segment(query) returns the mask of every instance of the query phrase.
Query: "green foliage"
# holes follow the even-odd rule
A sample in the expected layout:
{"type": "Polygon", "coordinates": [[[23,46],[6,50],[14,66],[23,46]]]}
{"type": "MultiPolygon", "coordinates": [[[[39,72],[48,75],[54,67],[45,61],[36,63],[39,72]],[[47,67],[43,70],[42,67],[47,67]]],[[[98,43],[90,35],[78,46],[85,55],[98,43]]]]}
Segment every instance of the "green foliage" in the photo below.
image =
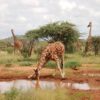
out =
{"type": "Polygon", "coordinates": [[[23,48],[21,49],[21,53],[24,58],[27,58],[31,56],[33,48],[34,40],[29,40],[31,41],[27,41],[23,42],[23,48]]]}
{"type": "Polygon", "coordinates": [[[6,51],[11,54],[13,51],[13,49],[10,43],[6,41],[2,40],[0,42],[0,50],[2,51],[6,51]]]}
{"type": "Polygon", "coordinates": [[[100,51],[100,36],[97,37],[96,35],[94,38],[93,36],[93,44],[95,55],[98,55],[100,51]]]}
{"type": "Polygon", "coordinates": [[[70,62],[65,62],[65,65],[63,66],[68,67],[74,69],[75,69],[81,66],[81,64],[79,62],[75,61],[68,61],[70,62]]]}
{"type": "Polygon", "coordinates": [[[5,100],[15,100],[15,99],[18,94],[19,93],[17,89],[13,88],[12,89],[11,91],[5,93],[5,100]]]}
{"type": "Polygon", "coordinates": [[[28,52],[28,48],[23,48],[21,51],[21,53],[24,58],[28,58],[29,56],[28,52]]]}
{"type": "Polygon", "coordinates": [[[23,66],[30,66],[34,63],[30,62],[26,61],[27,62],[22,62],[18,65],[23,66]]]}
{"type": "Polygon", "coordinates": [[[56,68],[57,66],[57,64],[55,62],[51,61],[49,61],[46,65],[46,67],[51,68],[56,68]]]}
{"type": "Polygon", "coordinates": [[[34,89],[33,91],[33,89],[26,91],[20,91],[15,89],[10,91],[11,92],[7,92],[4,96],[6,98],[1,100],[64,100],[68,99],[69,100],[68,98],[69,98],[67,94],[67,90],[63,89],[59,89],[61,88],[53,90],[51,89],[44,89],[46,90],[38,89],[34,89]]]}
{"type": "Polygon", "coordinates": [[[5,67],[11,67],[12,65],[12,63],[7,63],[6,62],[5,67]]]}
{"type": "Polygon", "coordinates": [[[92,94],[91,96],[89,93],[79,92],[75,92],[77,93],[73,93],[70,97],[70,100],[93,100],[92,94]]]}
{"type": "Polygon", "coordinates": [[[32,30],[27,32],[26,35],[27,37],[37,39],[35,40],[43,39],[49,42],[51,42],[60,41],[64,43],[67,51],[69,52],[73,52],[75,50],[72,48],[76,48],[74,46],[74,42],[75,42],[77,41],[80,34],[78,30],[76,28],[74,24],[67,22],[53,22],[55,23],[51,23],[41,27],[38,29],[32,30]]]}
{"type": "Polygon", "coordinates": [[[20,66],[31,66],[34,62],[35,61],[36,63],[36,60],[35,60],[31,58],[22,58],[24,59],[20,59],[16,60],[18,61],[20,66]]]}
{"type": "Polygon", "coordinates": [[[11,47],[7,47],[6,50],[9,54],[13,53],[14,49],[11,47]]]}
{"type": "Polygon", "coordinates": [[[83,99],[89,100],[93,100],[93,98],[92,94],[85,92],[80,91],[82,92],[69,93],[71,92],[69,91],[65,88],[66,89],[62,88],[58,88],[53,90],[51,89],[33,89],[25,91],[21,91],[16,89],[12,89],[12,90],[6,93],[2,96],[1,94],[0,96],[0,100],[85,100],[83,99]]]}

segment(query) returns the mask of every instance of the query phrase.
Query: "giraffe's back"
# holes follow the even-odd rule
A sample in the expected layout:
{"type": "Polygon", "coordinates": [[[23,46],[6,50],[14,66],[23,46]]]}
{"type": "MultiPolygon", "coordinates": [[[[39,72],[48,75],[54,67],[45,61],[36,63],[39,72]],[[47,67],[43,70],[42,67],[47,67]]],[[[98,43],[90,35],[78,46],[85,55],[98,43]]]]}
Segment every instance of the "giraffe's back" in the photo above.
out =
{"type": "Polygon", "coordinates": [[[56,43],[51,43],[47,46],[45,47],[42,53],[42,56],[44,56],[50,60],[51,58],[51,60],[55,60],[55,55],[59,57],[61,57],[64,53],[65,49],[63,44],[60,42],[54,42],[56,43]]]}

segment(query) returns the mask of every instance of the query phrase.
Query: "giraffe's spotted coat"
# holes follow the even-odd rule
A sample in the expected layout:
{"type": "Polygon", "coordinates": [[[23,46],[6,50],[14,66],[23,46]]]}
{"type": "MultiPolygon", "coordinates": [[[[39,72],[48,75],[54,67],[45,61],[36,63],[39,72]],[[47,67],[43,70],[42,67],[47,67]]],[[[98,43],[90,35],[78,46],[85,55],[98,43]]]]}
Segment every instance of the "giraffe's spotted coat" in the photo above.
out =
{"type": "Polygon", "coordinates": [[[65,49],[63,44],[60,42],[54,42],[56,43],[52,43],[46,46],[43,50],[40,57],[39,62],[37,67],[41,68],[42,66],[43,68],[44,64],[50,60],[56,61],[57,59],[61,58],[64,54],[65,49]]]}
{"type": "Polygon", "coordinates": [[[46,46],[43,50],[40,56],[40,57],[39,61],[37,65],[37,69],[35,70],[35,74],[38,79],[39,75],[39,70],[50,60],[56,61],[58,68],[62,76],[64,76],[63,73],[64,75],[63,70],[63,64],[64,56],[65,48],[63,44],[64,43],[58,42],[54,42],[56,43],[51,43],[46,46]]]}

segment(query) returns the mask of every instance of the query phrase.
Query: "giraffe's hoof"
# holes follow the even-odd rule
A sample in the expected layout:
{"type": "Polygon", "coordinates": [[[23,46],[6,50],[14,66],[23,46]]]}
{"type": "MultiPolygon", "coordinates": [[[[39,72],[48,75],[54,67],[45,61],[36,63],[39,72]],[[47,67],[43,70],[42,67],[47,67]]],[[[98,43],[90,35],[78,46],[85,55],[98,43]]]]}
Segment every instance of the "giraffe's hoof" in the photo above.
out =
{"type": "Polygon", "coordinates": [[[28,78],[29,79],[33,78],[33,75],[29,75],[28,78]]]}
{"type": "Polygon", "coordinates": [[[63,73],[61,75],[63,79],[65,77],[65,73],[63,73]]]}

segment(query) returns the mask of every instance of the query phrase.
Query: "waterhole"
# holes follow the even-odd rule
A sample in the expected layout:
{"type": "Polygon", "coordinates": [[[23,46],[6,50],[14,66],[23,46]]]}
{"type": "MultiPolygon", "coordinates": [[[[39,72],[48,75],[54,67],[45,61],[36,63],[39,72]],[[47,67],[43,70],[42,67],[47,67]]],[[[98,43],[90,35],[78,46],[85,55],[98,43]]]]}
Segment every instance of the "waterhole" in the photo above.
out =
{"type": "Polygon", "coordinates": [[[0,93],[4,93],[9,91],[13,88],[20,89],[26,91],[24,90],[32,89],[33,87],[33,89],[37,87],[38,86],[42,89],[47,89],[45,88],[54,89],[58,87],[70,88],[74,89],[85,90],[99,90],[100,88],[95,88],[95,86],[93,87],[92,85],[92,87],[87,83],[83,82],[85,83],[78,83],[64,82],[60,82],[46,81],[39,81],[37,84],[37,81],[33,80],[11,80],[13,81],[8,81],[0,82],[0,93]]]}

